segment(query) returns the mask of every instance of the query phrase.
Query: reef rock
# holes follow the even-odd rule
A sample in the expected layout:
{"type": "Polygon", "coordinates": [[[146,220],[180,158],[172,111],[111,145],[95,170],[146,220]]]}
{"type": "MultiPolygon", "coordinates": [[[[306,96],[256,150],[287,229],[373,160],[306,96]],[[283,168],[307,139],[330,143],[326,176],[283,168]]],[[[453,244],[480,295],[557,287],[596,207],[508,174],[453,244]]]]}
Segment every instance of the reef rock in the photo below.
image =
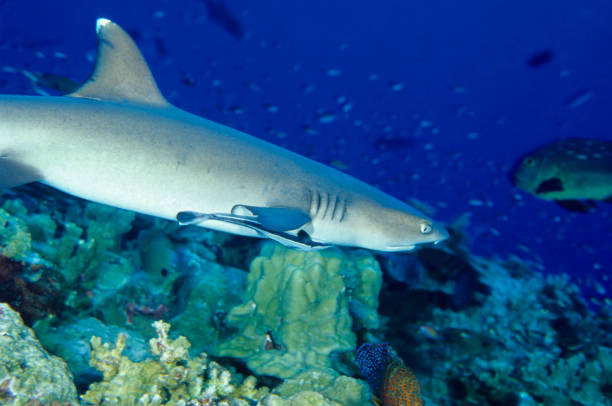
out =
{"type": "Polygon", "coordinates": [[[100,337],[92,337],[91,344],[93,348],[90,365],[101,371],[103,375],[103,380],[92,384],[82,398],[85,405],[142,405],[155,406],[162,405],[175,406],[191,404],[200,404],[213,405],[230,404],[239,406],[252,404],[267,394],[267,388],[255,388],[255,378],[249,377],[242,379],[213,361],[209,361],[205,353],[193,358],[189,354],[190,344],[185,337],[181,336],[173,340],[168,337],[170,325],[160,320],[152,324],[157,332],[157,337],[149,340],[150,350],[154,358],[138,362],[133,362],[122,354],[126,345],[127,335],[119,334],[113,347],[108,343],[102,344],[100,337]]]}
{"type": "Polygon", "coordinates": [[[0,405],[78,405],[78,399],[77,392],[66,364],[62,359],[48,354],[36,339],[32,330],[26,327],[18,313],[13,310],[6,304],[2,303],[0,307],[0,405]]]}

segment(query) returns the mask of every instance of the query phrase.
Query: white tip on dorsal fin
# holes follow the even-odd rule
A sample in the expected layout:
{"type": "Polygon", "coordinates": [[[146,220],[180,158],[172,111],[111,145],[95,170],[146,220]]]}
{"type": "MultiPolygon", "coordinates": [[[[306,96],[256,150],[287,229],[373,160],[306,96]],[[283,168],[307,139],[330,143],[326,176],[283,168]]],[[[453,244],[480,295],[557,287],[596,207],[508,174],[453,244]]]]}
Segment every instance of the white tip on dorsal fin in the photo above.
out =
{"type": "Polygon", "coordinates": [[[145,60],[132,39],[120,26],[107,19],[101,18],[96,21],[96,30],[98,38],[97,57],[93,72],[87,81],[73,93],[67,96],[114,101],[123,101],[138,104],[161,106],[170,106],[159,90],[145,60]]]}

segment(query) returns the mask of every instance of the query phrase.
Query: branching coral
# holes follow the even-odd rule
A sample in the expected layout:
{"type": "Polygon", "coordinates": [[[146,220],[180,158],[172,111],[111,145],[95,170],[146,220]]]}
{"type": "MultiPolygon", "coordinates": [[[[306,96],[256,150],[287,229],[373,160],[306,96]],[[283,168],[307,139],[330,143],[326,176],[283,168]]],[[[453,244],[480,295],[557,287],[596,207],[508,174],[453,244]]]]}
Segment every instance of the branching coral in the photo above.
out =
{"type": "Polygon", "coordinates": [[[323,372],[311,371],[301,374],[277,387],[272,395],[266,387],[257,387],[256,379],[251,376],[244,379],[207,357],[204,353],[194,358],[189,357],[190,343],[182,336],[175,339],[168,338],[169,325],[160,320],[153,324],[158,336],[149,340],[150,350],[155,358],[134,363],[122,354],[126,345],[126,337],[120,333],[113,347],[108,343],[103,344],[99,338],[95,337],[91,339],[92,351],[91,365],[103,372],[103,381],[92,384],[82,399],[85,405],[157,405],[180,406],[186,405],[233,406],[359,406],[368,404],[369,392],[363,383],[353,378],[338,375],[332,371],[323,372]]]}
{"type": "Polygon", "coordinates": [[[93,384],[82,398],[88,405],[120,405],[131,404],[154,405],[219,404],[229,398],[237,404],[247,405],[260,399],[268,392],[265,388],[255,389],[255,379],[249,378],[242,381],[215,362],[207,360],[206,353],[191,359],[188,350],[191,344],[182,336],[173,340],[168,337],[169,324],[158,321],[153,324],[158,336],[149,341],[151,353],[156,357],[137,363],[122,355],[126,342],[126,335],[119,335],[113,348],[108,343],[102,344],[100,339],[96,337],[91,339],[92,351],[91,365],[103,372],[103,381],[93,384]]]}

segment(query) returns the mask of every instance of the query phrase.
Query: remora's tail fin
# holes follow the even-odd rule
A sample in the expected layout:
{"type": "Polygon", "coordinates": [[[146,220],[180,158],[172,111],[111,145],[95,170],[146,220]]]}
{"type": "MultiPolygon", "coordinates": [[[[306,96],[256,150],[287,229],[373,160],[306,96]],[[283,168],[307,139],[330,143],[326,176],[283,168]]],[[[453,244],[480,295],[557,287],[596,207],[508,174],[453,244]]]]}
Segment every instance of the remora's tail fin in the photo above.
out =
{"type": "Polygon", "coordinates": [[[99,18],[96,23],[96,28],[98,39],[97,57],[93,73],[84,84],[68,96],[113,101],[123,101],[137,104],[152,105],[161,107],[170,106],[158,89],[147,63],[132,39],[120,26],[107,19],[99,18]]]}

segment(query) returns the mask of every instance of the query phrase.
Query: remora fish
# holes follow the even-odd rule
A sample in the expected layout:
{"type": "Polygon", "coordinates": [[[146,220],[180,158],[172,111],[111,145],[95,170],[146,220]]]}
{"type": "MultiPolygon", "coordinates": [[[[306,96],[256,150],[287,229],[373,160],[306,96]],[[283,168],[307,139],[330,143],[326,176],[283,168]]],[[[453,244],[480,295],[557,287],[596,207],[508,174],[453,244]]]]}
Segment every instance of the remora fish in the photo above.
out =
{"type": "Polygon", "coordinates": [[[160,93],[145,61],[132,39],[116,23],[100,18],[97,22],[98,54],[94,70],[89,80],[74,92],[66,96],[0,96],[0,188],[38,181],[79,197],[142,213],[237,234],[270,238],[289,246],[301,249],[315,249],[333,245],[355,246],[384,251],[411,250],[415,244],[441,241],[449,236],[444,228],[408,205],[348,175],[235,130],[188,113],[169,104],[160,93]]]}
{"type": "Polygon", "coordinates": [[[522,159],[513,173],[513,181],[517,187],[539,198],[556,201],[563,207],[570,210],[584,212],[589,211],[589,206],[585,201],[593,200],[608,201],[612,200],[612,142],[587,139],[574,138],[556,142],[537,149],[522,159]]]}

